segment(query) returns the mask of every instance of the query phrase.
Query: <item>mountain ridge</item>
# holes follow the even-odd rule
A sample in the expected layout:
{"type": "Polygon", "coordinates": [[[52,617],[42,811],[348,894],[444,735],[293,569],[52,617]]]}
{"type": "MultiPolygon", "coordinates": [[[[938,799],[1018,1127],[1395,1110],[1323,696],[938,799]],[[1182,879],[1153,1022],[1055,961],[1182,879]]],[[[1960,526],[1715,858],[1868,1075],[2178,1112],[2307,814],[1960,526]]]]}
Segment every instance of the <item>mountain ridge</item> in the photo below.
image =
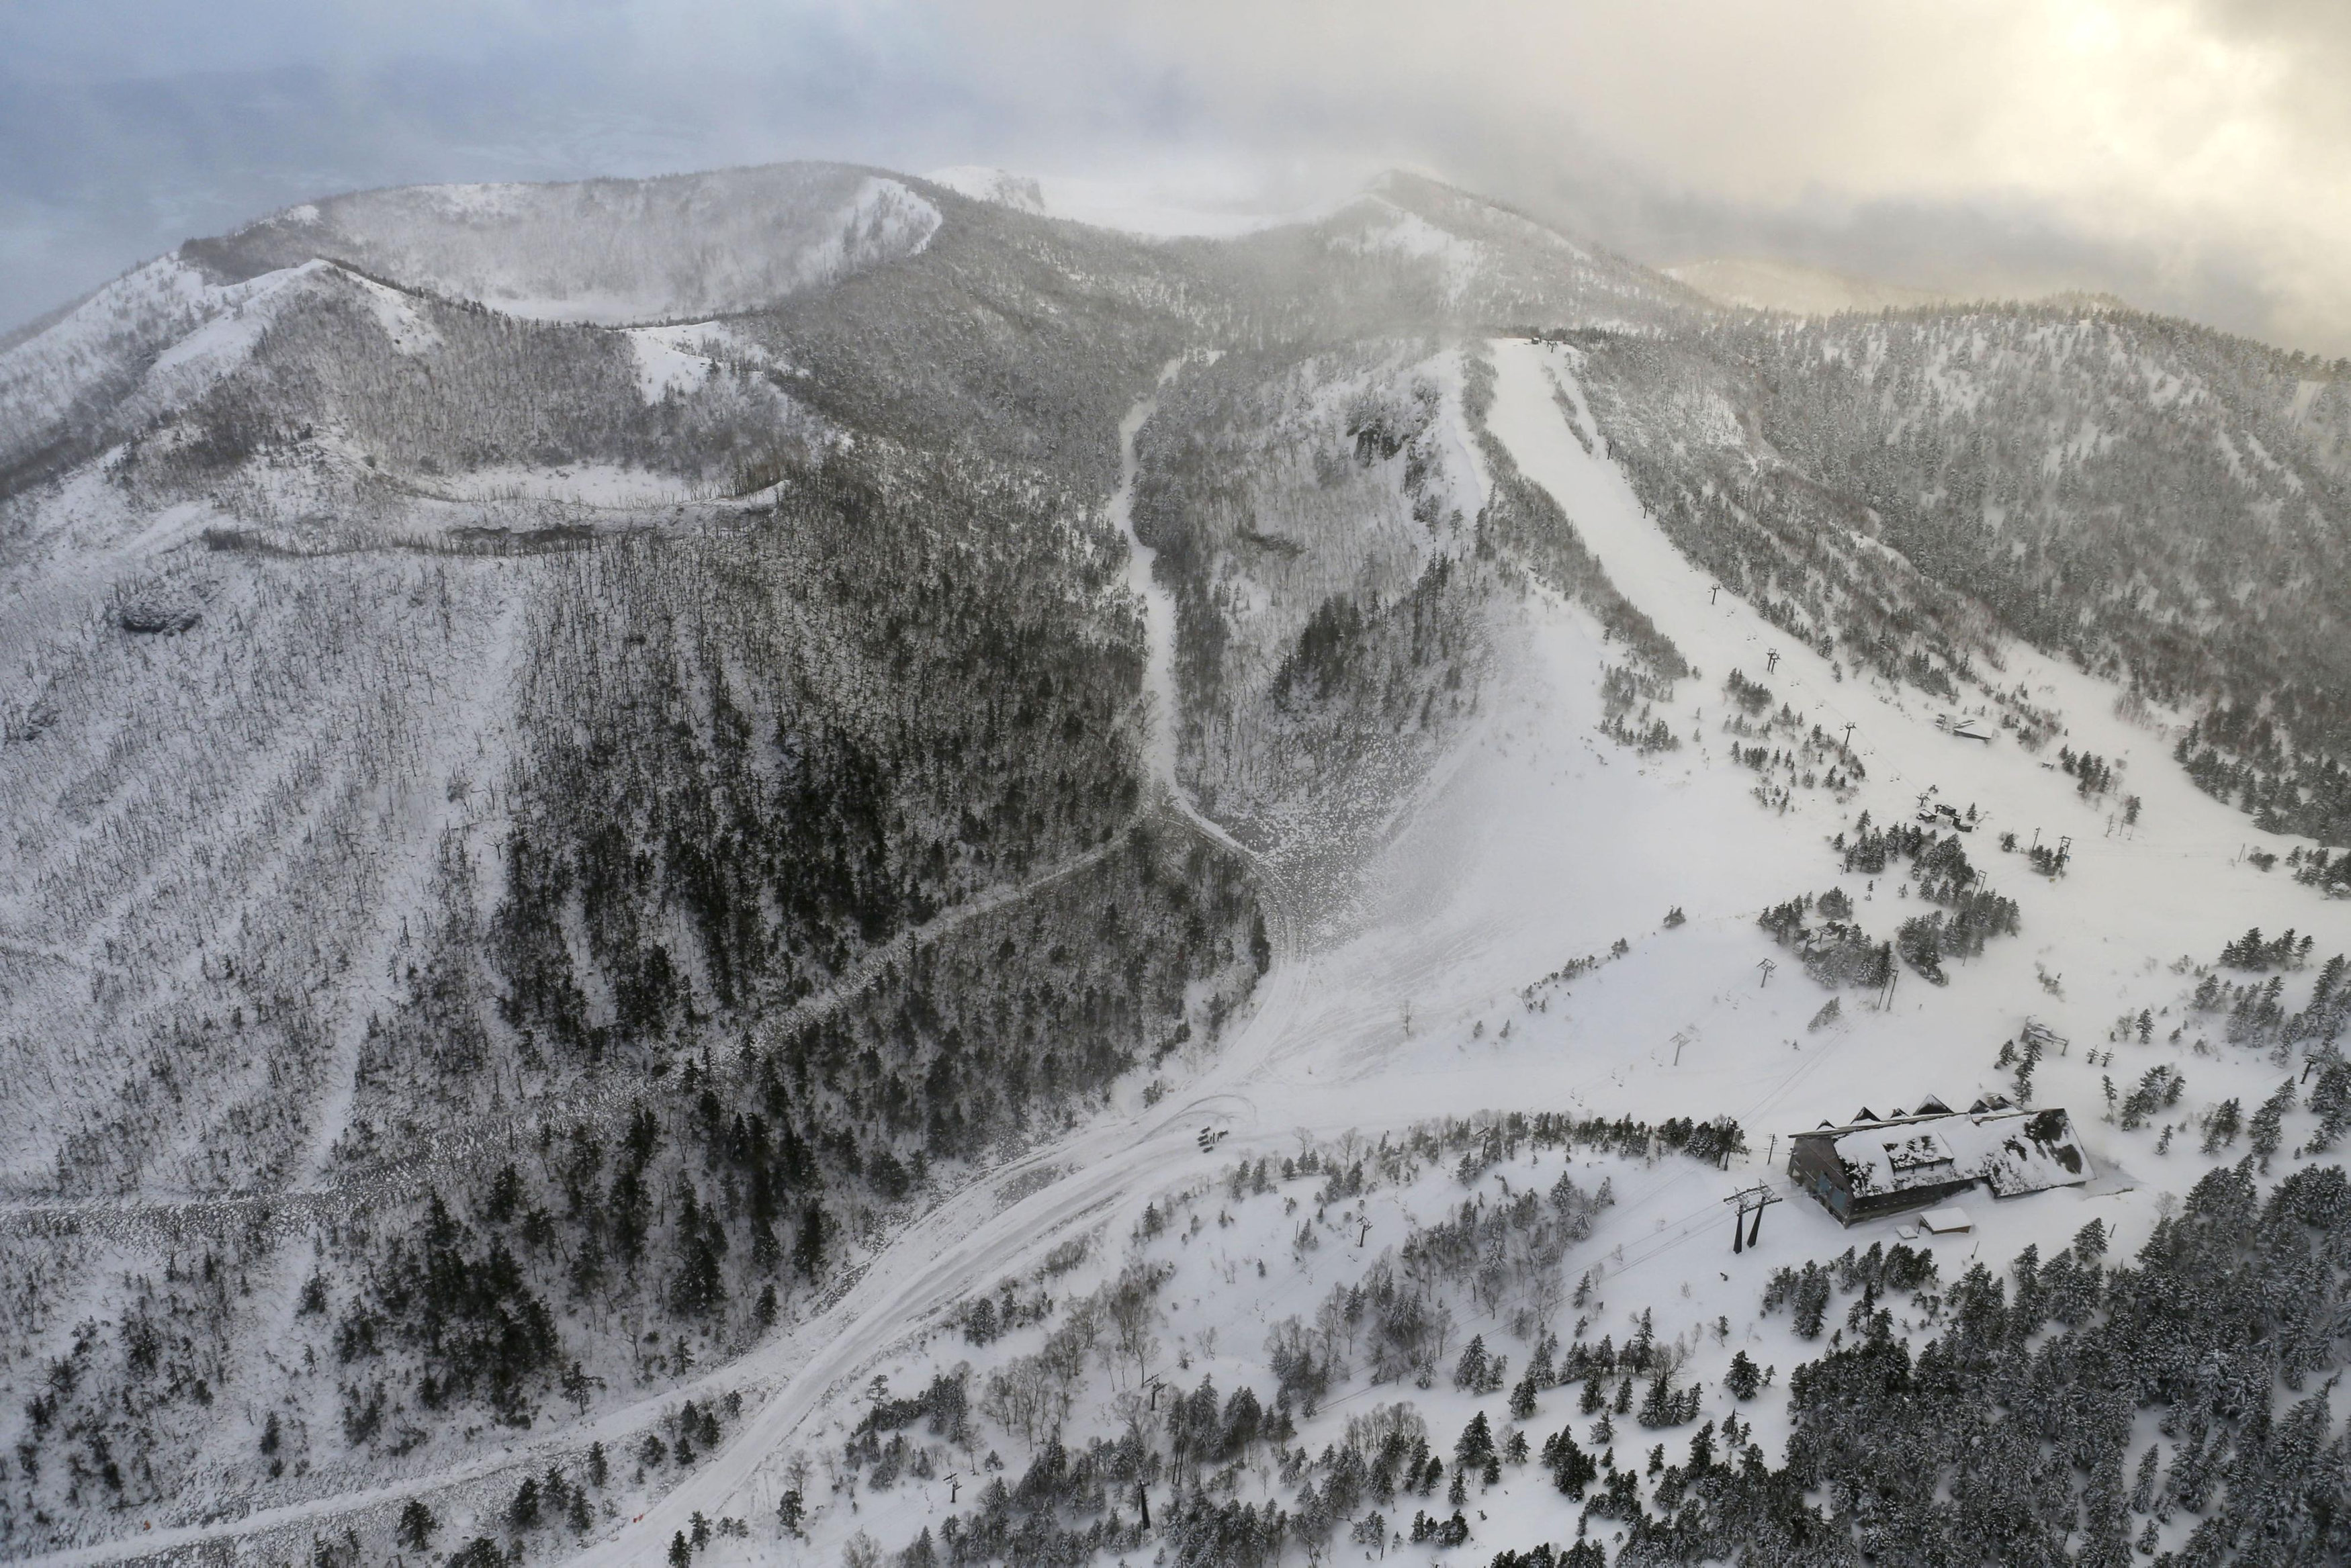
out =
{"type": "MultiPolygon", "coordinates": [[[[854,165],[786,165],[670,181],[364,193],[290,210],[150,264],[0,353],[0,1067],[13,1241],[0,1263],[0,1436],[31,1446],[0,1484],[0,1546],[10,1556],[131,1556],[160,1519],[179,1545],[217,1542],[251,1509],[291,1552],[356,1568],[393,1549],[385,1477],[507,1541],[517,1475],[485,1469],[479,1440],[584,1474],[588,1433],[615,1436],[606,1495],[615,1553],[644,1546],[613,1501],[712,1510],[789,1457],[747,1446],[697,1477],[669,1455],[840,1416],[819,1443],[871,1478],[881,1432],[797,1377],[786,1350],[827,1323],[853,1335],[810,1364],[862,1376],[959,1292],[989,1299],[991,1319],[1032,1328],[1029,1272],[998,1308],[987,1249],[1114,1253],[1169,1170],[1207,1181],[1217,1127],[1256,1161],[1290,1137],[1282,1118],[1343,1115],[1459,1158],[1455,1132],[1408,1131],[1383,1075],[1410,1085],[1412,1116],[1468,1116],[1499,1094],[1692,1129],[1775,1115],[1825,1092],[1804,1075],[1853,1041],[1971,1051],[2018,999],[2084,1014],[2108,992],[2151,1010],[2137,1041],[2226,1085],[2207,1109],[2270,1090],[2247,1060],[2150,1044],[2153,1008],[2212,1012],[2159,940],[2215,949],[2217,919],[2335,931],[2351,828],[2342,680],[2351,390],[2331,368],[2161,319],[2064,305],[1755,318],[1468,192],[1407,173],[1311,215],[1228,237],[1134,235],[854,165]],[[2226,831],[2272,857],[2168,925],[2158,854],[2209,857],[2226,831]],[[2006,815],[1967,841],[1908,832],[1915,787],[1973,792],[2006,815]],[[2092,919],[2126,932],[2140,969],[2090,971],[2092,919]],[[1950,999],[1920,1025],[1846,973],[1950,999]],[[1999,749],[1971,754],[1928,714],[1978,718],[1999,749]]],[[[2283,1051],[2326,997],[2284,1003],[2248,982],[2241,1036],[2283,1051]]],[[[1340,1255],[1343,1228],[1286,1219],[1272,1261],[1340,1255]]],[[[1900,1053],[1839,1056],[1873,1094],[1914,1096],[1900,1053]]],[[[1652,1209],[1673,1197],[1628,1159],[1615,1174],[1652,1209]]],[[[2095,1096],[2085,1052],[2045,1073],[2095,1096]]]]}

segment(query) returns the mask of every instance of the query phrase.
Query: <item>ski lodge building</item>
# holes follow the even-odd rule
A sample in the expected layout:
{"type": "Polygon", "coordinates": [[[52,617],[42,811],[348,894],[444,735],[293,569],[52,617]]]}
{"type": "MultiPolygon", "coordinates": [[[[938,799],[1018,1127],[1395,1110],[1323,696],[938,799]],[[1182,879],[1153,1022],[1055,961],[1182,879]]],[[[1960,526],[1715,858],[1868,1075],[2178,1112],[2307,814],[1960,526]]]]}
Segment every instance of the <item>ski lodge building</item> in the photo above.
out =
{"type": "Polygon", "coordinates": [[[1844,1224],[1932,1205],[1982,1183],[1999,1199],[2087,1182],[2095,1175],[2064,1108],[2024,1111],[1994,1096],[1977,1101],[1966,1113],[1957,1113],[1931,1096],[1914,1111],[1880,1117],[1865,1106],[1851,1124],[1794,1134],[1788,1175],[1844,1224]]]}

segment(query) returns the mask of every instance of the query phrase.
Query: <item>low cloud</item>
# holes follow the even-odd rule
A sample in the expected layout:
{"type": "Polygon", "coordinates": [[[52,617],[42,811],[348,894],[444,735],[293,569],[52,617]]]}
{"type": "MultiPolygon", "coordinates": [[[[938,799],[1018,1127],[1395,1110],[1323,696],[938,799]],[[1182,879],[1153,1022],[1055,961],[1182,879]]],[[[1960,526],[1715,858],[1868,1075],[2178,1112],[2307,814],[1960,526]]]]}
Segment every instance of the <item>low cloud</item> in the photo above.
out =
{"type": "Polygon", "coordinates": [[[256,0],[231,28],[186,4],[46,8],[0,23],[0,320],[25,317],[183,238],[326,190],[395,182],[636,173],[787,157],[842,157],[912,169],[978,161],[1049,172],[1255,186],[1270,202],[1324,192],[1393,162],[1455,179],[1656,263],[1722,254],[1782,256],[1933,289],[2088,287],[2331,356],[2351,350],[2351,12],[2296,0],[1812,0],[1799,7],[1732,0],[1465,1],[1442,8],[1379,0],[1207,0],[1154,7],[1057,0],[730,5],[668,0],[322,7],[256,0]]]}

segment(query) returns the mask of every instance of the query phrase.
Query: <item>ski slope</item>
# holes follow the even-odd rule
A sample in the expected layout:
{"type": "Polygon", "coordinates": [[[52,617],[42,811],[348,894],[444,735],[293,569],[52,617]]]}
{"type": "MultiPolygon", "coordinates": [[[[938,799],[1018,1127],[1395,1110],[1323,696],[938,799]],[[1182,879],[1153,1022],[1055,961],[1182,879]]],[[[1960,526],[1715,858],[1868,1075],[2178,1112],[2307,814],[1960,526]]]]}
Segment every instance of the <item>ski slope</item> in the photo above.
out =
{"type": "MultiPolygon", "coordinates": [[[[1496,609],[1503,667],[1479,724],[1431,779],[1365,870],[1350,914],[1301,947],[1292,932],[1328,907],[1310,890],[1282,889],[1285,940],[1256,1011],[1164,1118],[1124,1112],[1028,1161],[990,1189],[1046,1185],[987,1218],[977,1192],[908,1231],[827,1317],[790,1338],[790,1379],[725,1449],[643,1516],[580,1556],[597,1566],[652,1561],[695,1516],[771,1519],[789,1456],[846,1432],[862,1384],[880,1371],[904,1390],[970,1349],[926,1347],[957,1303],[1076,1235],[1128,1235],[1146,1202],[1231,1164],[1358,1129],[1368,1134],[1493,1108],[1739,1116],[1757,1148],[1729,1173],[1678,1160],[1623,1181],[1620,1204],[1568,1267],[1604,1266],[1607,1306],[1657,1309],[1661,1335],[1727,1317],[1748,1326],[1767,1270],[1892,1236],[1892,1220],[1846,1230],[1803,1199],[1777,1207],[1756,1250],[1729,1258],[1722,1198],[1758,1179],[1788,1191],[1768,1156],[1789,1132],[1935,1092],[1953,1100],[2008,1086],[1991,1059],[2030,1013],[2077,1042],[2043,1066],[2035,1102],[2073,1107],[2101,1179],[1997,1207],[1976,1200],[1977,1233],[1938,1245],[1959,1262],[2059,1245],[2095,1216],[2126,1251],[2143,1241],[2167,1190],[2182,1191],[2210,1164],[2185,1142],[2162,1162],[2106,1124],[2088,1052],[2120,1011],[2178,1005],[2185,987],[2163,962],[2185,953],[2201,962],[2250,924],[2315,930],[2320,953],[2351,946],[2351,910],[2233,860],[2249,836],[2242,819],[2178,778],[2155,735],[2114,718],[2112,689],[2015,649],[2009,670],[2067,714],[2072,744],[2129,759],[2128,787],[2147,802],[2137,831],[2113,837],[2067,779],[2004,740],[1984,749],[1938,732],[1918,695],[1871,687],[1790,646],[1769,678],[1774,691],[1828,728],[1849,722],[1870,778],[1845,805],[1823,792],[1767,811],[1711,729],[1731,667],[1762,677],[1773,628],[1694,569],[1645,517],[1618,471],[1578,444],[1553,399],[1563,395],[1590,427],[1566,351],[1502,341],[1492,427],[1526,473],[1555,495],[1616,582],[1700,668],[1674,705],[1682,750],[1646,760],[1597,737],[1599,668],[1611,655],[1587,615],[1538,593],[1496,609]],[[1991,815],[1970,852],[2023,910],[2023,931],[1957,968],[1946,990],[1906,975],[1884,1012],[1847,992],[1845,1022],[1813,1034],[1805,1025],[1829,994],[1787,962],[1766,982],[1758,965],[1782,954],[1754,925],[1761,908],[1843,883],[1875,930],[1920,909],[1893,888],[1843,875],[1824,840],[1865,810],[1899,822],[1928,784],[1991,815]],[[2045,883],[1990,842],[2004,826],[2074,837],[2072,874],[2045,883]],[[1570,958],[1604,954],[1622,936],[1628,950],[1531,1009],[1523,990],[1570,958]],[[1214,1156],[1188,1141],[1202,1124],[1228,1134],[1214,1156]],[[2167,896],[2192,870],[2198,898],[2167,896]],[[1676,904],[1688,923],[1661,929],[1676,904]]],[[[893,1551],[949,1506],[940,1480],[907,1485],[858,1514],[812,1495],[811,1561],[863,1528],[893,1551]]],[[[1244,1287],[1212,1291],[1211,1321],[1233,1326],[1218,1380],[1262,1374],[1249,1326],[1289,1309],[1244,1287]]],[[[2265,1093],[2272,1070],[2220,1057],[2189,1060],[2199,1099],[2265,1093]]],[[[1552,1534],[1557,1503],[1525,1480],[1481,1504],[1552,1534]]],[[[755,1537],[710,1546],[713,1563],[758,1560],[770,1548],[755,1537]]],[[[1754,1412],[1770,1449],[1782,1435],[1767,1401],[1754,1412]]],[[[2120,1046],[2132,1075],[2162,1048],[2120,1046]]],[[[1440,1431],[1452,1397],[1420,1395],[1440,1431]]]]}

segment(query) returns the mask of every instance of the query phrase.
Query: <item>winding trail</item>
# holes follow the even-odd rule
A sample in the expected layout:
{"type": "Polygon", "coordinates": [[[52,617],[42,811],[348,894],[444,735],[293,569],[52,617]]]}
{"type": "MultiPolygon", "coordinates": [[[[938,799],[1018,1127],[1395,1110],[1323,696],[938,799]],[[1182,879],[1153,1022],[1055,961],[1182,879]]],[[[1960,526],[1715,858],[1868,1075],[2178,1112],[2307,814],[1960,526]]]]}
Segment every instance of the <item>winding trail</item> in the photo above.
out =
{"type": "MultiPolygon", "coordinates": [[[[1134,552],[1128,579],[1144,600],[1151,763],[1159,797],[1110,840],[1027,881],[980,896],[869,952],[833,985],[766,1021],[743,1051],[828,1012],[921,943],[1076,875],[1120,848],[1146,817],[1174,823],[1244,862],[1257,879],[1273,957],[1244,1017],[1182,1104],[1103,1116],[976,1178],[909,1222],[839,1283],[822,1311],[684,1386],[669,1388],[552,1433],[432,1473],[193,1525],[167,1528],[29,1560],[42,1568],[67,1568],[211,1550],[259,1536],[314,1530],[327,1522],[462,1486],[486,1485],[637,1432],[683,1398],[765,1385],[773,1391],[698,1469],[658,1501],[572,1558],[579,1564],[656,1563],[696,1512],[718,1518],[843,1384],[903,1339],[938,1321],[967,1297],[974,1281],[1017,1270],[1113,1209],[1160,1189],[1195,1165],[1203,1170],[1229,1162],[1235,1148],[1203,1153],[1195,1138],[1202,1125],[1219,1126],[1244,1149],[1288,1139],[1292,1129],[1260,1126],[1249,1084],[1277,1064],[1295,1033],[1305,997],[1301,897],[1291,877],[1198,811],[1175,777],[1174,602],[1150,576],[1152,552],[1134,538],[1129,505],[1136,475],[1135,438],[1156,405],[1146,396],[1121,421],[1121,483],[1110,507],[1134,552]]],[[[358,1208],[508,1143],[554,1108],[543,1101],[510,1116],[475,1124],[402,1169],[366,1173],[313,1191],[159,1203],[99,1199],[0,1207],[0,1231],[25,1226],[142,1226],[175,1231],[253,1218],[287,1230],[358,1208]]],[[[609,1090],[565,1100],[560,1115],[618,1113],[633,1096],[609,1090]]]]}
{"type": "MultiPolygon", "coordinates": [[[[575,1568],[610,1568],[660,1562],[674,1533],[689,1529],[694,1518],[771,1512],[760,1474],[837,1393],[904,1339],[944,1320],[980,1280],[1018,1271],[1079,1229],[1169,1184],[1188,1168],[1221,1168],[1241,1149],[1289,1136],[1290,1129],[1260,1127],[1250,1084],[1276,1064],[1304,1012],[1303,916],[1300,891],[1280,868],[1197,810],[1176,777],[1175,650],[1176,607],[1151,573],[1156,554],[1134,537],[1130,504],[1137,474],[1136,439],[1157,405],[1146,396],[1121,421],[1121,482],[1109,511],[1130,545],[1129,585],[1144,598],[1149,658],[1145,679],[1151,735],[1146,755],[1169,814],[1249,867],[1260,890],[1274,956],[1248,1015],[1180,1107],[1109,1116],[1014,1161],[935,1208],[902,1232],[828,1311],[763,1346],[731,1370],[785,1372],[780,1388],[702,1467],[639,1516],[569,1559],[575,1568]],[[1236,1147],[1206,1152],[1194,1140],[1202,1125],[1221,1126],[1236,1147]],[[748,1490],[763,1493],[752,1507],[729,1506],[748,1490]]],[[[1181,369],[1180,359],[1162,371],[1162,386],[1181,369]]]]}
{"type": "MultiPolygon", "coordinates": [[[[256,1223],[271,1234],[284,1234],[423,1189],[443,1172],[519,1147],[549,1118],[616,1125],[638,1101],[642,1085],[595,1080],[534,1100],[506,1113],[482,1116],[444,1131],[426,1148],[390,1160],[349,1168],[309,1187],[275,1191],[0,1200],[0,1235],[87,1231],[115,1236],[148,1235],[173,1239],[256,1223]]],[[[966,925],[1075,877],[1123,848],[1143,823],[1163,813],[1147,805],[1102,842],[1020,882],[1000,885],[965,900],[920,926],[907,929],[864,953],[831,984],[768,1015],[730,1050],[713,1056],[728,1066],[800,1025],[828,1016],[914,952],[966,925]]],[[[1237,853],[1247,853],[1218,833],[1215,841],[1237,853]]]]}

